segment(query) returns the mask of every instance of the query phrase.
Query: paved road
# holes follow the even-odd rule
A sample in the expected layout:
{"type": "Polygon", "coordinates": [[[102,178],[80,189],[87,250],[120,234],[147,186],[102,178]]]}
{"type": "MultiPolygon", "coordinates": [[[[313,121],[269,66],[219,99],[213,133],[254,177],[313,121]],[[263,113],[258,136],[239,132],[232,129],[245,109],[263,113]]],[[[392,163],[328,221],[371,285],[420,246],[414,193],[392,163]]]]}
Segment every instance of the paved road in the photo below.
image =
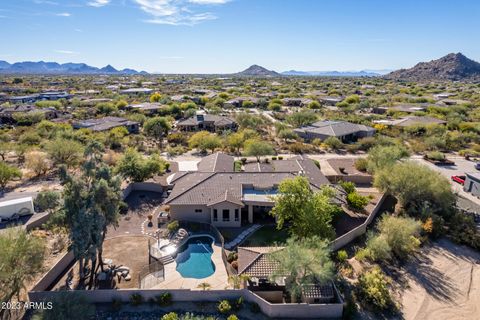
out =
{"type": "Polygon", "coordinates": [[[450,166],[437,166],[429,162],[424,160],[420,157],[412,157],[413,160],[418,161],[423,164],[431,168],[445,176],[450,182],[454,191],[459,195],[472,202],[480,206],[480,199],[468,193],[463,190],[463,186],[451,180],[451,176],[456,175],[463,175],[467,172],[474,172],[477,170],[474,168],[475,162],[467,160],[462,157],[448,157],[448,159],[454,161],[456,165],[450,166]]]}

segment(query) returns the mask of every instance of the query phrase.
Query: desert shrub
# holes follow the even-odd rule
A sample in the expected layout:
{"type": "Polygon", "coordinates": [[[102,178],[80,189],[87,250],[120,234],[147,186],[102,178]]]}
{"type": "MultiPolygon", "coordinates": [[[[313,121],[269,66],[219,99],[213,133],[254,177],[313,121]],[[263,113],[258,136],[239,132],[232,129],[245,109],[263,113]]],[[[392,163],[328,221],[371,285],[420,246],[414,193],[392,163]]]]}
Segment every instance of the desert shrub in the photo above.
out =
{"type": "Polygon", "coordinates": [[[456,212],[450,220],[449,223],[449,230],[451,237],[455,242],[468,245],[476,249],[480,249],[480,234],[477,230],[475,222],[473,216],[460,212],[456,212]]]}
{"type": "Polygon", "coordinates": [[[133,293],[130,297],[130,302],[132,306],[138,306],[142,304],[144,300],[142,295],[137,293],[133,293]]]}
{"type": "Polygon", "coordinates": [[[172,304],[172,297],[171,293],[167,292],[162,293],[162,294],[155,296],[155,302],[160,306],[168,306],[172,304]]]}
{"type": "Polygon", "coordinates": [[[355,160],[354,165],[356,169],[362,172],[366,172],[367,171],[368,163],[367,159],[363,158],[359,158],[355,160]]]}
{"type": "Polygon", "coordinates": [[[162,316],[161,320],[180,320],[180,319],[177,313],[173,312],[171,312],[162,316]]]}
{"type": "Polygon", "coordinates": [[[363,273],[359,278],[358,289],[359,297],[365,302],[377,308],[381,309],[385,309],[391,305],[392,301],[388,288],[388,282],[384,275],[378,266],[369,271],[363,273]]]}
{"type": "Polygon", "coordinates": [[[236,261],[232,261],[231,264],[231,266],[236,270],[238,270],[238,261],[234,260],[236,261]]]}
{"type": "Polygon", "coordinates": [[[427,153],[427,158],[432,160],[441,161],[445,160],[445,154],[444,154],[441,152],[436,151],[432,151],[427,153]]]}
{"type": "Polygon", "coordinates": [[[412,218],[406,217],[398,217],[387,215],[380,220],[378,228],[379,230],[379,237],[389,245],[393,254],[400,258],[404,258],[416,250],[420,244],[418,237],[421,229],[421,224],[412,218]]]}
{"type": "Polygon", "coordinates": [[[230,315],[228,318],[227,316],[227,320],[238,320],[239,318],[235,315],[231,314],[233,315],[230,315]]]}
{"type": "Polygon", "coordinates": [[[317,160],[313,160],[314,164],[316,165],[318,169],[321,169],[320,162],[317,160]]]}
{"type": "Polygon", "coordinates": [[[171,222],[167,225],[167,229],[171,232],[174,232],[178,230],[179,228],[179,222],[176,220],[175,220],[171,222]]]}
{"type": "Polygon", "coordinates": [[[292,153],[297,154],[301,154],[308,153],[312,151],[312,147],[311,145],[299,142],[295,142],[295,143],[290,144],[289,143],[288,148],[292,153]]]}
{"type": "Polygon", "coordinates": [[[225,300],[221,300],[223,301],[220,301],[217,307],[218,311],[221,313],[226,313],[230,312],[232,308],[229,302],[230,301],[225,300]]]}
{"type": "Polygon", "coordinates": [[[227,261],[230,262],[231,262],[238,259],[238,254],[235,252],[230,252],[227,257],[227,261]]]}
{"type": "Polygon", "coordinates": [[[337,150],[341,148],[342,148],[343,144],[340,139],[339,139],[336,137],[329,137],[323,141],[323,145],[324,143],[329,149],[333,150],[337,150]]]}
{"type": "Polygon", "coordinates": [[[341,263],[345,263],[348,258],[348,255],[346,251],[344,250],[339,250],[337,253],[337,260],[341,263]]]}
{"type": "Polygon", "coordinates": [[[355,210],[362,210],[367,206],[371,199],[367,196],[363,196],[356,192],[352,192],[347,195],[347,202],[349,206],[350,207],[355,210]]]}
{"type": "Polygon", "coordinates": [[[348,194],[352,193],[356,191],[356,187],[354,183],[349,181],[341,181],[339,184],[345,191],[348,194]]]}
{"type": "Polygon", "coordinates": [[[368,239],[366,245],[365,254],[370,260],[377,261],[383,261],[391,259],[391,253],[392,249],[384,238],[380,236],[375,236],[371,235],[368,239]]]}

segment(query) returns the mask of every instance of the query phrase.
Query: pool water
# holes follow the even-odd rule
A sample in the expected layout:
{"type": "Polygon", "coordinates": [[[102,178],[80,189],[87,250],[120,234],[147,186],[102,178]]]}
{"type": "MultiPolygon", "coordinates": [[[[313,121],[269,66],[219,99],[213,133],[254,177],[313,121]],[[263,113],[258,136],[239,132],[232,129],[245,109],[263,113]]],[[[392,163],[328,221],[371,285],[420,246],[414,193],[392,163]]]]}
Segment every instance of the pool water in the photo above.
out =
{"type": "Polygon", "coordinates": [[[213,251],[212,245],[213,241],[210,237],[196,237],[188,240],[180,249],[175,260],[177,264],[176,270],[185,278],[189,278],[200,279],[205,278],[211,275],[215,272],[215,266],[212,261],[211,258],[213,251]]]}

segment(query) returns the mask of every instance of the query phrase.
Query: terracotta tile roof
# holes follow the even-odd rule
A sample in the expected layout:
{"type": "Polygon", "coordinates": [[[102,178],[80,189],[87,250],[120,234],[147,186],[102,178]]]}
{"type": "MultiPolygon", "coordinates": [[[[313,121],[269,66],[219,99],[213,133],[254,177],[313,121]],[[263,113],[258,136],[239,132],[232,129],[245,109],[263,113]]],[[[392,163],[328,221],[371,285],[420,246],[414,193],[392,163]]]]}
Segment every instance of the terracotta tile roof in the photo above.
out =
{"type": "Polygon", "coordinates": [[[307,284],[302,286],[302,294],[304,298],[334,298],[334,290],[333,285],[330,283],[325,285],[317,284],[307,284]]]}
{"type": "Polygon", "coordinates": [[[267,278],[271,276],[279,267],[279,263],[269,257],[269,254],[282,249],[281,247],[238,247],[238,266],[239,274],[245,274],[252,277],[267,278]]]}

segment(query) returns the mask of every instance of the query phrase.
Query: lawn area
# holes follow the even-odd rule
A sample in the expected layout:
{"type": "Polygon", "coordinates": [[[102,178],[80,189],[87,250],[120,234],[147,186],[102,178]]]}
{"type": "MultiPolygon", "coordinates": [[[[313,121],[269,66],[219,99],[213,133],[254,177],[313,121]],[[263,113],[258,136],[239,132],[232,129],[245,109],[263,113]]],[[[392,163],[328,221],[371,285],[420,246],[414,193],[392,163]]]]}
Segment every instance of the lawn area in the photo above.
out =
{"type": "Polygon", "coordinates": [[[277,230],[275,225],[266,225],[259,229],[242,243],[241,246],[251,246],[249,247],[258,246],[275,246],[275,244],[281,245],[285,244],[289,236],[286,229],[277,230]]]}

